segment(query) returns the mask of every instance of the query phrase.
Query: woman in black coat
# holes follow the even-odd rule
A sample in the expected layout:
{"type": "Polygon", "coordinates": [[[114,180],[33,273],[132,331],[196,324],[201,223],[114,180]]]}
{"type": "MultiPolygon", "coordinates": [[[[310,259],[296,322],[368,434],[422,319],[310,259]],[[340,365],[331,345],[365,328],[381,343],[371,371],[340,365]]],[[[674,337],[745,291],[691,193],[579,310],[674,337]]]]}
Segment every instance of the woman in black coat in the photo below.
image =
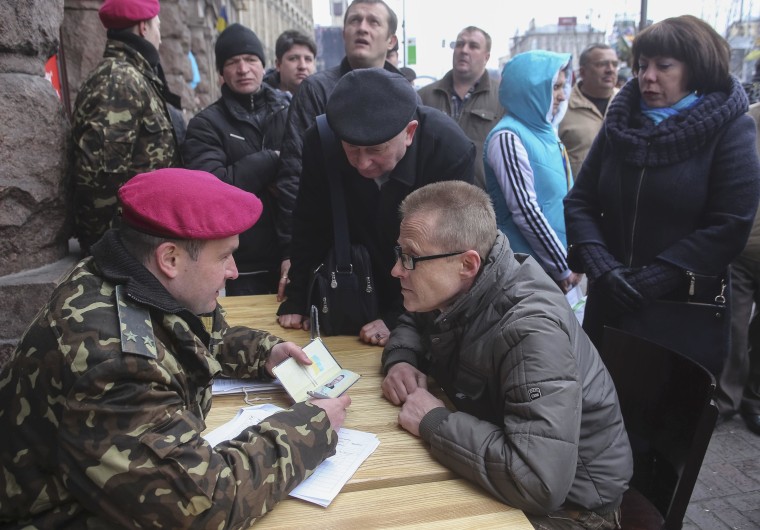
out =
{"type": "MultiPolygon", "coordinates": [[[[709,25],[689,15],[664,20],[645,29],[635,39],[632,50],[635,79],[626,84],[610,104],[605,120],[574,186],[564,201],[571,268],[587,273],[590,284],[583,328],[600,348],[604,325],[635,328],[645,320],[655,300],[691,301],[695,291],[714,301],[716,295],[728,296],[727,269],[731,261],[741,252],[752,224],[760,194],[760,165],[755,149],[755,125],[747,115],[747,99],[740,82],[729,74],[729,45],[709,25]]],[[[694,337],[701,329],[680,329],[672,312],[672,322],[660,322],[673,337],[694,337]]],[[[717,371],[725,351],[715,353],[713,371],[717,371]]]]}

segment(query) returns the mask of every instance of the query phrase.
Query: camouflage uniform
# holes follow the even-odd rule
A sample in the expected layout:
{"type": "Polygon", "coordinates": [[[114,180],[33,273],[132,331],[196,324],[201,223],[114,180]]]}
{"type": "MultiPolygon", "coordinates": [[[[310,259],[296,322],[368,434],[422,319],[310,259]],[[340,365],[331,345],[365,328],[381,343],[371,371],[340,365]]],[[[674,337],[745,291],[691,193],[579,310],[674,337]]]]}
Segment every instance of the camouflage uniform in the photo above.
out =
{"type": "Polygon", "coordinates": [[[127,252],[113,229],[93,249],[93,257],[82,260],[54,292],[47,306],[40,311],[0,376],[0,459],[4,486],[0,490],[0,523],[43,528],[83,527],[244,528],[270,509],[335,451],[337,437],[323,409],[303,402],[250,428],[235,439],[212,447],[200,437],[211,402],[210,386],[213,376],[264,377],[263,364],[279,339],[263,331],[228,326],[218,305],[208,334],[199,318],[179,306],[158,281],[127,252]]]}
{"type": "Polygon", "coordinates": [[[163,83],[146,58],[131,46],[121,41],[108,39],[103,59],[83,84],[76,100],[72,131],[75,151],[73,180],[75,233],[85,253],[106,231],[116,210],[118,188],[136,174],[165,167],[180,166],[179,149],[163,92],[163,83]]]}

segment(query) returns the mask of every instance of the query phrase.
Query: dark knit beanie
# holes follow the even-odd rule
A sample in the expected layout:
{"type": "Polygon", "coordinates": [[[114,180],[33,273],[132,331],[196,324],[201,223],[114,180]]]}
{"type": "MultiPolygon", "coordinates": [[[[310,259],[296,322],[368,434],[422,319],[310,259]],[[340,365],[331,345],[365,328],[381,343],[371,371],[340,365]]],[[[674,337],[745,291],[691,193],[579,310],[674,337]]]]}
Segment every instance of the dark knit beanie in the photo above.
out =
{"type": "Polygon", "coordinates": [[[263,66],[265,66],[265,58],[262,45],[259,39],[253,31],[237,22],[227,27],[218,37],[215,47],[216,63],[217,69],[221,74],[225,62],[230,58],[237,55],[250,54],[258,56],[261,61],[263,66]]]}
{"type": "Polygon", "coordinates": [[[362,146],[380,145],[398,135],[414,117],[418,103],[417,93],[410,83],[402,75],[380,68],[351,70],[341,78],[330,95],[326,107],[326,117],[331,128],[340,139],[353,145],[362,146]]]}

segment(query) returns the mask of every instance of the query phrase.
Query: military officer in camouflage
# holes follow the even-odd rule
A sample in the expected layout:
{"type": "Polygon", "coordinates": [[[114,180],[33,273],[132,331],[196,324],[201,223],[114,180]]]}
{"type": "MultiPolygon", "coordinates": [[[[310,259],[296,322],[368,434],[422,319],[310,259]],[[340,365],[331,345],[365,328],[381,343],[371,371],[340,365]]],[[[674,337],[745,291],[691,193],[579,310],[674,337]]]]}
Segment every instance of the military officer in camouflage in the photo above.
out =
{"type": "Polygon", "coordinates": [[[75,103],[72,132],[74,144],[73,192],[74,230],[83,254],[88,256],[90,248],[107,230],[116,211],[118,188],[136,174],[160,168],[180,165],[179,148],[167,103],[167,98],[178,107],[180,99],[168,90],[159,61],[158,49],[161,42],[158,0],[105,0],[99,10],[100,19],[108,31],[104,58],[82,84],[75,103]]]}
{"type": "Polygon", "coordinates": [[[200,436],[211,404],[210,384],[216,375],[270,380],[272,367],[289,356],[306,365],[310,362],[301,348],[262,331],[228,326],[216,299],[226,280],[238,276],[233,256],[239,234],[253,225],[262,212],[262,204],[254,195],[227,184],[209,173],[180,169],[164,169],[136,176],[120,189],[122,227],[110,230],[60,284],[27,331],[0,376],[0,478],[0,527],[49,528],[245,528],[268,511],[336,451],[337,431],[343,423],[350,398],[320,399],[295,405],[213,448],[200,436]]]}

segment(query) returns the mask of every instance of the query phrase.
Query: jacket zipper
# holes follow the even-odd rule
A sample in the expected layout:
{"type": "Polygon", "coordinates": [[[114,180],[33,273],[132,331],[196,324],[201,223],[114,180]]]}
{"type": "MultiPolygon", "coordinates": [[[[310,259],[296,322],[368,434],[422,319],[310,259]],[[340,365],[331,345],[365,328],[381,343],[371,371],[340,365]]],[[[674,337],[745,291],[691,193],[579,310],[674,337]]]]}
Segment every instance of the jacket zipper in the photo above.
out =
{"type": "Polygon", "coordinates": [[[642,168],[639,178],[638,186],[636,190],[636,196],[634,206],[633,220],[631,228],[631,234],[629,246],[628,267],[632,267],[633,257],[633,248],[635,236],[638,213],[638,207],[643,180],[644,176],[645,176],[646,168],[642,168]]]}

